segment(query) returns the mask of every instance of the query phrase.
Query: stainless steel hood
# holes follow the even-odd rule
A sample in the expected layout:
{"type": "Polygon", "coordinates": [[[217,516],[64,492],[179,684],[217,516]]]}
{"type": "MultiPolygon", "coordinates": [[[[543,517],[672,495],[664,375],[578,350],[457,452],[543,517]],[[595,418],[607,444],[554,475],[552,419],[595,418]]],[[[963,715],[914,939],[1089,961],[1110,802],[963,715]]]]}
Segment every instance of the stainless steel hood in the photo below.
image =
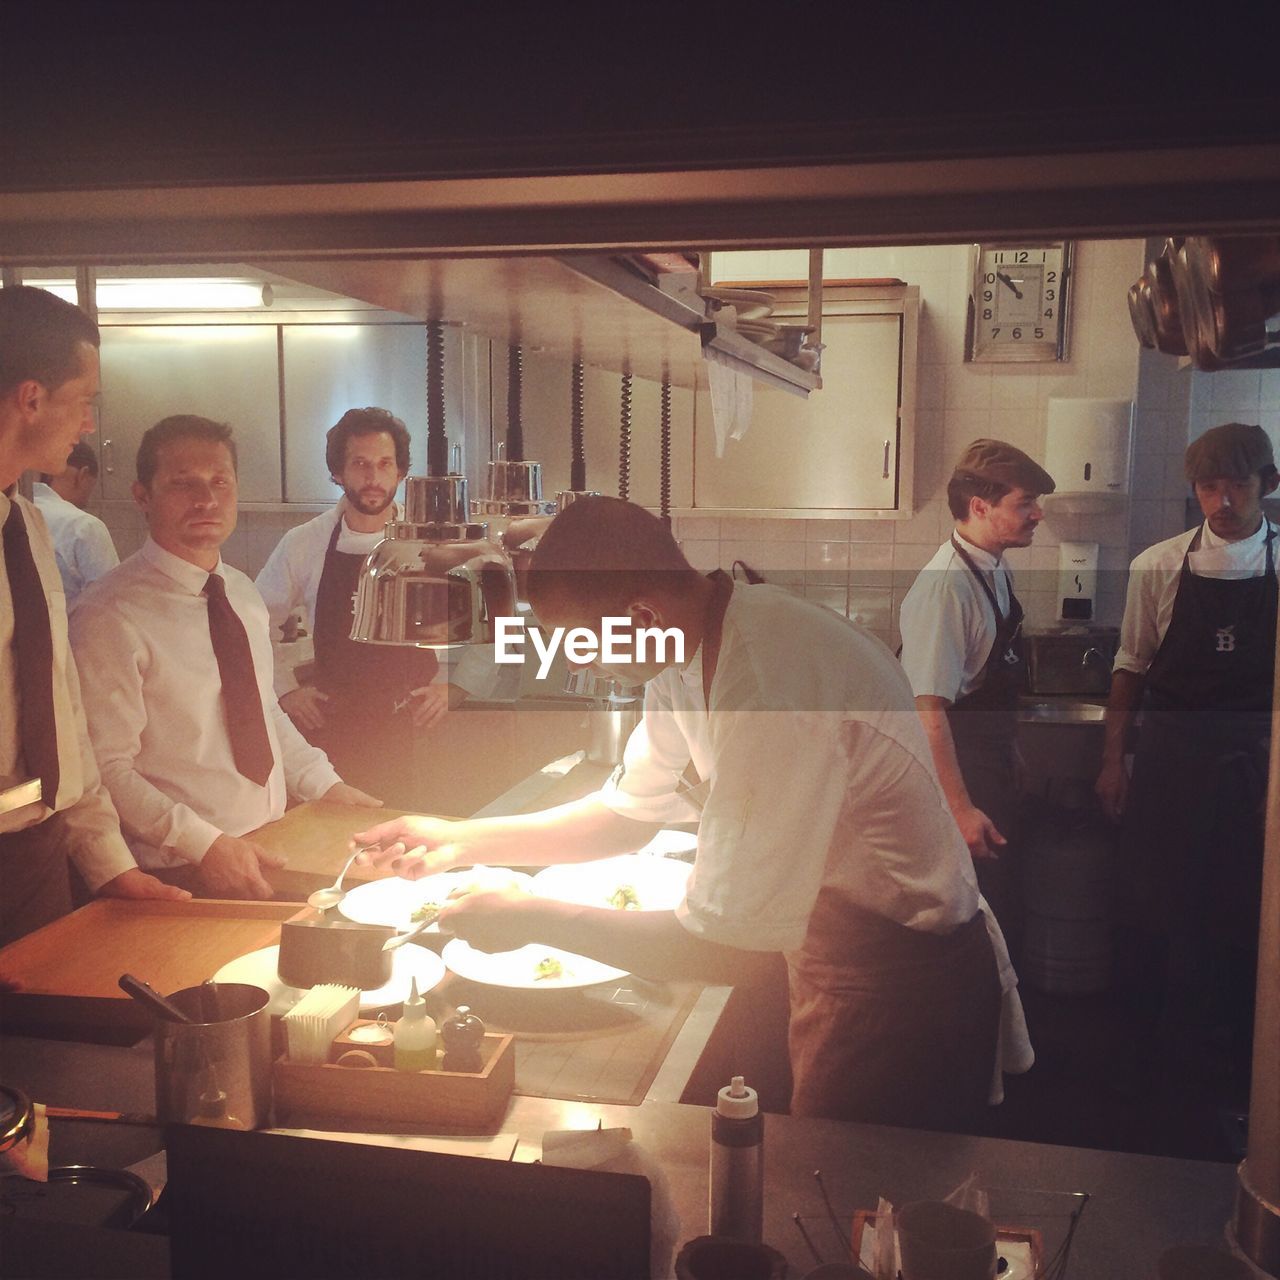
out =
{"type": "Polygon", "coordinates": [[[543,353],[660,382],[667,377],[674,386],[696,388],[708,386],[704,347],[717,351],[722,361],[760,380],[802,396],[822,385],[819,376],[749,341],[723,322],[709,318],[699,298],[667,294],[618,259],[604,255],[544,256],[504,258],[368,259],[272,261],[271,272],[409,316],[440,320],[530,352],[543,353]]]}

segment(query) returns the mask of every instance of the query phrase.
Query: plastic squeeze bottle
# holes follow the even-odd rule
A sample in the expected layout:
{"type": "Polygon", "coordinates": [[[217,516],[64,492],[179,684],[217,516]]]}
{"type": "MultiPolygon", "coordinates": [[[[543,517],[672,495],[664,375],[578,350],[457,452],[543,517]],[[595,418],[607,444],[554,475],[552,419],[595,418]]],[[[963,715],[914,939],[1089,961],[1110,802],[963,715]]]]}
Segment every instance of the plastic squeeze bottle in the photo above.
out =
{"type": "Polygon", "coordinates": [[[763,1188],[763,1116],[759,1110],[757,1092],[745,1085],[743,1076],[734,1076],[730,1085],[719,1090],[715,1112],[712,1116],[709,1181],[709,1234],[749,1243],[760,1243],[762,1236],[763,1188]]]}
{"type": "Polygon", "coordinates": [[[434,1021],[426,1014],[425,1001],[419,994],[413,977],[409,997],[404,1001],[402,1016],[396,1023],[393,1034],[393,1061],[395,1069],[410,1072],[432,1069],[436,1067],[436,1027],[434,1021]]]}

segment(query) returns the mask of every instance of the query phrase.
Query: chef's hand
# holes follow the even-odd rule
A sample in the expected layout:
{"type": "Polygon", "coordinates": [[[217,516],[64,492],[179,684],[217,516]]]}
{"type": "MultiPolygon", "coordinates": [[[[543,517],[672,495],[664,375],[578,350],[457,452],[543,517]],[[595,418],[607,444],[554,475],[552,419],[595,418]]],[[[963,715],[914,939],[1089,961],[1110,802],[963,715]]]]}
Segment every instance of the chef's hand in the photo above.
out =
{"type": "Polygon", "coordinates": [[[513,950],[537,940],[535,925],[538,905],[542,901],[521,888],[509,886],[499,889],[474,892],[448,902],[440,911],[439,922],[442,931],[452,933],[482,951],[491,952],[513,950]]]}
{"type": "Polygon", "coordinates": [[[262,874],[262,867],[285,867],[287,859],[271,853],[249,840],[224,833],[217,837],[195,869],[200,886],[212,896],[251,899],[270,899],[275,892],[262,874]]]}
{"type": "Polygon", "coordinates": [[[101,886],[95,896],[131,899],[156,899],[178,901],[189,900],[192,896],[190,891],[166,884],[135,866],[121,873],[101,886]]]}
{"type": "Polygon", "coordinates": [[[410,711],[414,728],[427,729],[440,722],[453,706],[457,706],[468,697],[467,692],[456,686],[445,684],[433,685],[413,689],[409,696],[411,700],[410,711]]]}
{"type": "Polygon", "coordinates": [[[1006,845],[1006,839],[985,812],[975,806],[971,806],[956,813],[957,824],[974,859],[998,859],[997,847],[1006,845]]]}
{"type": "Polygon", "coordinates": [[[456,839],[457,824],[453,820],[414,815],[407,815],[375,826],[353,835],[350,847],[367,846],[356,858],[356,864],[390,869],[403,878],[414,880],[462,865],[471,865],[475,860],[456,839]]]}
{"type": "Polygon", "coordinates": [[[385,806],[383,801],[348,784],[340,782],[335,784],[324,794],[323,799],[328,802],[351,806],[377,808],[385,806]]]}
{"type": "Polygon", "coordinates": [[[1119,822],[1126,807],[1129,784],[1129,776],[1123,760],[1113,762],[1104,762],[1095,784],[1095,793],[1098,797],[1105,815],[1113,822],[1119,822]]]}
{"type": "Polygon", "coordinates": [[[317,731],[325,726],[326,721],[323,709],[325,703],[329,700],[328,695],[313,686],[301,686],[280,697],[279,704],[302,731],[317,731]]]}

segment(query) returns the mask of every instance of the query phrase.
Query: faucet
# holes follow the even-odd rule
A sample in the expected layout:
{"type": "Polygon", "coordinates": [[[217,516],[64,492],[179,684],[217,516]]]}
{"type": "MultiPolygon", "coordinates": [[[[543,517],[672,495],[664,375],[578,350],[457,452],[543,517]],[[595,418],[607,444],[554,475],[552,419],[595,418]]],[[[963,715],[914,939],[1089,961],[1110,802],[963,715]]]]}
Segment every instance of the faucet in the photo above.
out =
{"type": "Polygon", "coordinates": [[[1080,665],[1084,668],[1088,666],[1090,659],[1095,659],[1100,661],[1106,668],[1110,669],[1110,662],[1107,657],[1100,649],[1095,646],[1090,646],[1084,652],[1082,656],[1080,665]]]}

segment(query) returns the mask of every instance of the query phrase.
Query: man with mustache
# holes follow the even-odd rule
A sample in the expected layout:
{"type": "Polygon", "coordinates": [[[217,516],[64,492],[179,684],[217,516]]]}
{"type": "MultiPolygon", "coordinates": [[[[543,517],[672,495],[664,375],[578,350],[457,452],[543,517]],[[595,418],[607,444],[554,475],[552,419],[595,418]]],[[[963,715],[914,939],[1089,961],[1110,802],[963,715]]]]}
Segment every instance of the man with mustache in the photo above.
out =
{"type": "Polygon", "coordinates": [[[1009,845],[1018,806],[1015,765],[1016,707],[1025,679],[1022,628],[1023,615],[1004,556],[1010,548],[1030,546],[1043,513],[1038,498],[1055,490],[1053,478],[1023,451],[1001,440],[977,439],[963,452],[947,485],[948,504],[955,523],[952,533],[913,583],[901,606],[902,662],[908,674],[946,798],[975,863],[979,885],[1004,929],[1016,957],[1018,906],[1009,845]]]}
{"type": "Polygon", "coordinates": [[[287,532],[255,580],[271,616],[273,642],[289,615],[301,605],[314,640],[314,677],[301,685],[287,662],[277,661],[276,691],[281,705],[310,741],[324,748],[341,775],[401,808],[415,801],[415,730],[428,730],[467,694],[439,679],[439,662],[432,651],[364,644],[350,639],[354,598],[361,565],[383,536],[386,523],[395,517],[394,496],[410,467],[410,435],[404,423],[383,407],[350,408],[326,435],[326,461],[331,478],[344,494],[333,509],[287,532]]]}
{"type": "Polygon", "coordinates": [[[1274,673],[1280,541],[1260,502],[1280,485],[1270,439],[1262,426],[1229,422],[1206,431],[1185,450],[1185,471],[1205,519],[1193,529],[1150,547],[1132,562],[1125,611],[1107,711],[1103,765],[1095,788],[1109,817],[1123,822],[1131,907],[1126,916],[1123,980],[1134,1000],[1145,1053],[1171,1073],[1190,1069],[1234,1072],[1233,1089],[1247,1079],[1252,1031],[1274,673]],[[1130,780],[1125,760],[1139,707],[1142,713],[1130,780]]]}

